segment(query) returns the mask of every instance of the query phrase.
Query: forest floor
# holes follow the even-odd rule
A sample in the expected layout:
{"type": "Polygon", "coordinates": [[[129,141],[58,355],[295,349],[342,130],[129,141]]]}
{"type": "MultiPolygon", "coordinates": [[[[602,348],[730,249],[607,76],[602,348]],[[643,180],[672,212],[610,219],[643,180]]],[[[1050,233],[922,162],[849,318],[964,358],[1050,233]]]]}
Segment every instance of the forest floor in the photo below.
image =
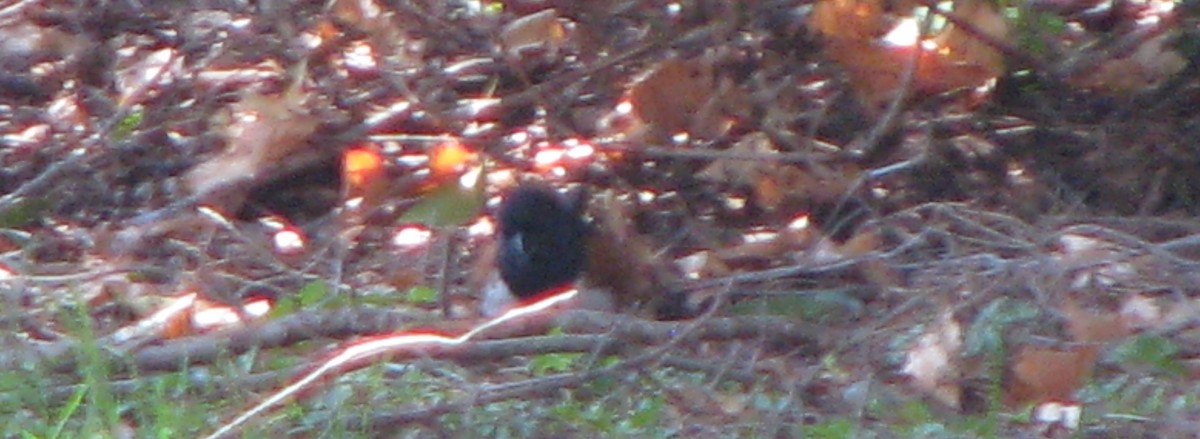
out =
{"type": "Polygon", "coordinates": [[[1200,153],[1200,5],[1194,0],[1111,3],[1035,0],[999,5],[981,0],[886,2],[859,0],[512,1],[508,2],[374,0],[181,2],[18,0],[0,8],[0,415],[4,437],[562,437],[1196,437],[1200,429],[1200,153]],[[491,272],[495,203],[515,185],[533,179],[582,197],[594,236],[580,289],[605,287],[616,296],[616,313],[553,307],[513,319],[486,320],[475,309],[491,272]]]}

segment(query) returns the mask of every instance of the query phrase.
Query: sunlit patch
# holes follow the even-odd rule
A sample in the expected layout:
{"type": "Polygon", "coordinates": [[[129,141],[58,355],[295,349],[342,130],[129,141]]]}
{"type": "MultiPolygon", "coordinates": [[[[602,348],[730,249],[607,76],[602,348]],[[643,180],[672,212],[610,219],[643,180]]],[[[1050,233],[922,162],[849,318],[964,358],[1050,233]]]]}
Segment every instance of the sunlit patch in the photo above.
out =
{"type": "Polygon", "coordinates": [[[310,50],[318,48],[321,44],[325,43],[325,39],[316,32],[304,32],[304,34],[300,34],[300,46],[310,50]]]}
{"type": "Polygon", "coordinates": [[[127,106],[142,100],[154,85],[169,83],[174,80],[174,73],[183,68],[183,57],[173,49],[165,48],[138,57],[135,63],[122,71],[117,80],[117,88],[120,92],[119,105],[127,106]]]}
{"type": "Polygon", "coordinates": [[[405,154],[396,158],[396,162],[400,165],[410,167],[415,167],[423,165],[429,162],[430,158],[424,154],[405,154]]]}
{"type": "Polygon", "coordinates": [[[429,167],[435,176],[441,176],[457,174],[463,171],[467,165],[475,158],[475,154],[456,140],[451,140],[440,143],[431,153],[430,163],[429,167]]]}
{"type": "Polygon", "coordinates": [[[595,154],[595,147],[590,143],[576,139],[568,139],[562,143],[567,147],[566,154],[568,158],[579,160],[590,158],[595,154]]]}
{"type": "Polygon", "coordinates": [[[193,328],[188,323],[188,313],[194,310],[198,297],[197,293],[186,293],[170,299],[166,305],[146,317],[141,319],[134,325],[121,328],[112,334],[111,339],[117,343],[123,343],[154,332],[165,338],[175,338],[193,332],[193,328]]]}
{"type": "Polygon", "coordinates": [[[489,217],[481,217],[473,223],[468,226],[467,229],[468,235],[474,237],[495,235],[495,224],[489,217]]]}
{"type": "Polygon", "coordinates": [[[464,188],[475,188],[480,183],[482,174],[482,166],[477,166],[470,169],[459,178],[459,184],[464,188]]]}
{"type": "Polygon", "coordinates": [[[369,147],[353,147],[345,151],[343,155],[343,176],[347,184],[352,188],[361,188],[374,179],[379,177],[383,167],[383,158],[381,154],[374,149],[369,147]]]}
{"type": "Polygon", "coordinates": [[[762,230],[744,234],[743,237],[744,242],[749,243],[753,243],[770,242],[776,239],[778,233],[773,231],[762,230]]]}
{"type": "Polygon", "coordinates": [[[633,103],[628,100],[623,100],[617,104],[614,109],[615,112],[620,115],[628,115],[632,114],[634,107],[633,103]]]}
{"type": "Polygon", "coordinates": [[[642,190],[637,192],[637,197],[640,203],[648,203],[654,201],[657,197],[657,193],[649,190],[642,190]]]}
{"type": "Polygon", "coordinates": [[[409,225],[401,228],[393,234],[391,242],[393,246],[400,248],[409,248],[427,245],[432,237],[432,231],[423,226],[417,225],[409,225]]]}
{"type": "Polygon", "coordinates": [[[271,305],[267,299],[260,299],[248,303],[242,307],[240,311],[228,306],[218,306],[197,310],[192,316],[192,324],[196,331],[205,332],[229,326],[243,323],[242,316],[253,317],[262,317],[270,311],[271,305]]]}
{"type": "Polygon", "coordinates": [[[463,129],[462,134],[465,137],[475,137],[483,134],[496,128],[497,124],[493,122],[472,122],[463,129]]]}
{"type": "Polygon", "coordinates": [[[529,146],[526,144],[531,141],[531,136],[527,131],[523,130],[519,130],[512,133],[507,136],[506,143],[529,146]]]}
{"type": "Polygon", "coordinates": [[[258,223],[269,231],[272,232],[278,232],[288,227],[288,222],[280,216],[274,215],[269,215],[258,218],[258,223]]]}
{"type": "Polygon", "coordinates": [[[50,127],[47,123],[32,125],[17,133],[4,135],[0,139],[6,144],[20,146],[31,146],[42,143],[49,137],[50,127]]]}
{"type": "Polygon", "coordinates": [[[510,309],[499,316],[486,321],[458,336],[445,335],[418,330],[367,338],[351,344],[335,353],[312,370],[298,377],[290,384],[219,428],[205,438],[214,439],[227,435],[250,419],[294,395],[326,374],[346,365],[401,348],[425,345],[444,345],[448,346],[461,345],[470,341],[478,335],[501,324],[524,317],[538,314],[571,300],[580,295],[577,289],[569,289],[534,302],[510,309]]]}
{"type": "MultiPolygon", "coordinates": [[[[78,124],[87,123],[87,115],[81,106],[76,95],[72,94],[54,100],[47,108],[47,113],[55,124],[61,126],[65,123],[75,122],[78,127],[78,124]]],[[[139,106],[135,111],[140,110],[139,106]]]]}
{"type": "Polygon", "coordinates": [[[376,56],[372,47],[365,41],[357,41],[350,44],[343,53],[345,67],[348,69],[364,71],[377,69],[377,63],[376,56]]]}
{"type": "Polygon", "coordinates": [[[248,84],[261,82],[279,77],[283,72],[282,68],[275,60],[268,60],[253,66],[233,69],[208,69],[198,73],[197,78],[200,82],[213,86],[224,86],[248,84]]]}
{"type": "Polygon", "coordinates": [[[671,136],[672,142],[679,144],[683,144],[687,143],[690,139],[690,133],[686,132],[678,132],[671,136]]]}
{"type": "Polygon", "coordinates": [[[304,234],[298,229],[294,227],[289,227],[282,230],[275,232],[272,238],[274,249],[277,254],[290,255],[297,254],[304,251],[306,244],[306,240],[304,234]]]}
{"type": "Polygon", "coordinates": [[[401,100],[392,103],[382,110],[376,111],[367,115],[363,122],[365,126],[372,127],[377,126],[391,119],[396,118],[412,109],[412,103],[406,100],[401,100]]]}
{"type": "Polygon", "coordinates": [[[237,30],[243,30],[247,28],[251,25],[252,21],[249,17],[244,17],[240,18],[237,18],[229,22],[231,28],[237,30]]]}
{"type": "Polygon", "coordinates": [[[197,212],[203,216],[228,227],[232,227],[232,223],[226,216],[216,209],[207,205],[201,205],[197,207],[197,212]]]}
{"type": "Polygon", "coordinates": [[[1135,21],[1138,25],[1145,26],[1157,25],[1161,23],[1172,14],[1176,5],[1176,1],[1166,0],[1142,0],[1134,2],[1146,5],[1146,10],[1135,21]]]}
{"type": "Polygon", "coordinates": [[[297,254],[305,250],[306,245],[306,236],[300,229],[291,224],[283,217],[276,215],[269,215],[258,218],[258,223],[266,229],[270,233],[274,250],[277,254],[286,255],[297,254]]]}
{"type": "Polygon", "coordinates": [[[548,168],[559,165],[566,155],[566,151],[557,148],[540,149],[534,156],[534,163],[540,168],[548,168]]]}
{"type": "Polygon", "coordinates": [[[691,279],[699,279],[701,271],[708,263],[709,255],[709,251],[700,251],[680,258],[675,261],[676,265],[686,278],[691,279]]]}
{"type": "Polygon", "coordinates": [[[806,214],[802,214],[797,217],[790,222],[787,227],[792,230],[798,231],[807,229],[811,224],[810,217],[806,214]]]}
{"type": "Polygon", "coordinates": [[[899,47],[911,47],[915,45],[919,39],[920,33],[919,25],[915,17],[904,17],[899,19],[896,24],[881,40],[884,44],[899,47]]]}
{"type": "Polygon", "coordinates": [[[254,123],[258,121],[260,117],[259,113],[255,111],[238,111],[234,113],[234,117],[237,123],[244,124],[254,123]]]}
{"type": "Polygon", "coordinates": [[[0,263],[0,281],[13,279],[16,275],[16,272],[11,269],[11,268],[4,264],[0,263]]]}
{"type": "Polygon", "coordinates": [[[740,210],[746,207],[747,199],[743,197],[733,196],[729,196],[724,199],[726,208],[733,210],[740,210]]]}

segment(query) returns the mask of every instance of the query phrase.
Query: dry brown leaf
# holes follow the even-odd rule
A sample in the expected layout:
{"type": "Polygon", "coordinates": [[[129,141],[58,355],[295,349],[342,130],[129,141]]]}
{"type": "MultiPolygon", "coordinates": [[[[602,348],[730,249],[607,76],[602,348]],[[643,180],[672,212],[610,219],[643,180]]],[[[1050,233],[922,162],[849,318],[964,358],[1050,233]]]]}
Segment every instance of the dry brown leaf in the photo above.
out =
{"type": "Polygon", "coordinates": [[[758,132],[745,135],[727,151],[749,156],[762,155],[764,160],[724,159],[715,160],[698,174],[702,178],[714,181],[752,188],[757,205],[768,210],[776,208],[785,198],[789,189],[793,187],[791,175],[796,171],[794,167],[779,164],[770,158],[779,152],[771,140],[765,133],[758,132]]]}
{"type": "Polygon", "coordinates": [[[1020,406],[1031,403],[1050,401],[1069,401],[1074,399],[1074,393],[1090,378],[1098,353],[1098,345],[1078,345],[1071,348],[1059,349],[1035,346],[1024,346],[1011,362],[1010,377],[1006,390],[1007,402],[1012,406],[1020,406]]]}
{"type": "Polygon", "coordinates": [[[647,75],[630,89],[629,96],[635,115],[660,135],[670,136],[680,132],[687,132],[694,126],[706,127],[716,116],[709,111],[706,115],[703,110],[713,98],[716,84],[712,67],[709,63],[701,59],[686,60],[668,59],[659,64],[647,75]]]}
{"type": "MultiPolygon", "coordinates": [[[[321,121],[309,112],[309,95],[296,85],[280,95],[248,95],[231,107],[232,116],[226,130],[227,146],[223,152],[196,166],[185,175],[184,180],[193,193],[204,195],[228,188],[238,183],[252,182],[273,171],[279,162],[293,154],[303,146],[321,121]]],[[[240,205],[240,200],[229,204],[240,205]]]]}
{"type": "Polygon", "coordinates": [[[1151,298],[1143,294],[1134,294],[1126,299],[1121,305],[1120,314],[1120,319],[1122,324],[1131,331],[1150,329],[1160,327],[1164,322],[1163,312],[1160,306],[1151,298]]]}
{"type": "Polygon", "coordinates": [[[172,82],[176,77],[182,73],[184,62],[184,56],[174,49],[164,48],[149,52],[141,53],[126,59],[128,64],[119,69],[116,75],[116,87],[119,93],[118,106],[127,107],[143,102],[156,93],[159,86],[172,82]]]}
{"type": "Polygon", "coordinates": [[[810,19],[810,26],[816,32],[826,38],[836,40],[847,40],[866,41],[882,37],[887,31],[893,21],[889,16],[881,0],[824,0],[819,2],[814,6],[810,19]]]}
{"type": "Polygon", "coordinates": [[[855,164],[813,164],[811,168],[776,162],[773,158],[779,154],[777,147],[766,133],[756,132],[745,135],[726,151],[741,157],[717,159],[698,173],[699,178],[751,188],[756,202],[760,208],[772,210],[788,199],[801,199],[818,202],[835,201],[844,195],[862,171],[855,164]],[[761,156],[761,161],[747,158],[761,156]]]}
{"type": "MultiPolygon", "coordinates": [[[[762,229],[751,230],[744,235],[741,243],[718,250],[716,254],[720,259],[729,263],[734,263],[738,261],[752,260],[773,261],[782,258],[794,256],[799,259],[824,261],[829,259],[828,253],[833,250],[821,231],[814,226],[808,226],[801,228],[785,228],[778,231],[762,229]]],[[[835,260],[841,256],[836,254],[835,260]]]]}
{"type": "Polygon", "coordinates": [[[547,9],[518,18],[505,25],[500,32],[499,39],[502,47],[509,56],[517,56],[522,50],[530,48],[542,48],[554,50],[561,46],[567,39],[567,31],[555,9],[547,9]]]}
{"type": "MultiPolygon", "coordinates": [[[[990,45],[952,24],[923,38],[919,37],[920,20],[913,16],[915,9],[898,4],[893,7],[894,14],[889,13],[879,0],[822,0],[814,8],[814,28],[825,40],[824,54],[844,67],[861,102],[868,110],[879,111],[893,100],[902,83],[904,72],[914,56],[919,57],[911,86],[916,94],[933,95],[964,88],[978,88],[989,84],[1004,71],[1002,54],[990,45]]],[[[954,4],[954,14],[988,36],[1001,41],[1007,38],[1007,22],[995,6],[985,0],[956,0],[954,4]]]]}
{"type": "Polygon", "coordinates": [[[1187,60],[1176,51],[1165,45],[1175,37],[1174,33],[1165,33],[1142,42],[1129,56],[1106,61],[1096,69],[1087,71],[1083,75],[1070,79],[1073,84],[1111,95],[1123,96],[1154,88],[1170,77],[1182,71],[1187,66],[1187,60]]]}
{"type": "Polygon", "coordinates": [[[730,274],[732,271],[724,261],[714,255],[712,251],[708,250],[704,250],[679,258],[675,262],[676,266],[684,277],[691,279],[708,279],[721,277],[730,274]]]}
{"type": "Polygon", "coordinates": [[[1105,313],[1098,313],[1085,309],[1073,300],[1068,300],[1062,305],[1062,310],[1067,319],[1067,329],[1074,341],[1088,343],[1103,343],[1121,340],[1129,336],[1131,331],[1120,314],[1115,312],[1105,313]]]}
{"type": "Polygon", "coordinates": [[[928,329],[908,351],[902,373],[909,376],[917,389],[941,403],[953,408],[960,407],[962,391],[960,383],[961,374],[959,357],[963,345],[962,328],[950,313],[946,311],[939,320],[928,329]]]}

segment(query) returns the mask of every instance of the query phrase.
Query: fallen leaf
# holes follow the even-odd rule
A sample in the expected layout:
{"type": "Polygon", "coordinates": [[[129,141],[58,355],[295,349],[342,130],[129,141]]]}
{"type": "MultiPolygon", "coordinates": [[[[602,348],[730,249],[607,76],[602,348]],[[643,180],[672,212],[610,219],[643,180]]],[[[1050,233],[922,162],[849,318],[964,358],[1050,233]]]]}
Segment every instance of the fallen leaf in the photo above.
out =
{"type": "Polygon", "coordinates": [[[1110,95],[1123,96],[1154,88],[1167,79],[1182,71],[1187,65],[1187,60],[1177,51],[1167,46],[1168,42],[1173,41],[1176,37],[1174,33],[1168,32],[1145,40],[1128,56],[1105,61],[1096,68],[1086,71],[1070,80],[1072,84],[1110,95]]]}
{"type": "Polygon", "coordinates": [[[500,32],[499,39],[505,52],[511,56],[518,56],[522,50],[539,47],[553,50],[558,48],[566,41],[567,31],[555,9],[546,9],[541,11],[518,18],[505,25],[500,32]]]}
{"type": "Polygon", "coordinates": [[[1035,346],[1023,346],[1011,362],[1009,380],[1006,386],[1006,402],[1011,406],[1021,406],[1031,403],[1050,401],[1065,401],[1074,400],[1074,394],[1089,378],[1094,367],[1098,352],[1098,345],[1086,344],[1063,348],[1055,348],[1035,346]]]}
{"type": "Polygon", "coordinates": [[[1067,330],[1074,341],[1088,343],[1103,343],[1120,340],[1129,336],[1132,332],[1123,320],[1121,314],[1114,312],[1103,313],[1095,312],[1085,309],[1074,300],[1068,299],[1062,306],[1062,310],[1067,319],[1067,330]]]}
{"type": "Polygon", "coordinates": [[[959,383],[960,378],[959,357],[963,344],[962,328],[949,312],[945,312],[938,321],[929,328],[908,351],[902,373],[909,376],[917,389],[949,407],[957,408],[961,406],[962,389],[959,383]]]}
{"type": "MultiPolygon", "coordinates": [[[[923,18],[916,15],[916,4],[886,3],[879,0],[822,0],[813,7],[814,30],[825,40],[824,54],[845,68],[861,103],[870,111],[880,112],[893,100],[903,84],[904,74],[914,57],[918,57],[912,79],[912,90],[918,95],[934,95],[965,88],[981,88],[993,83],[1004,71],[1003,55],[990,44],[950,23],[928,35],[920,35],[923,18]]],[[[953,3],[953,14],[990,38],[1001,41],[1008,37],[1007,23],[997,7],[985,0],[958,0],[953,3]]]]}
{"type": "Polygon", "coordinates": [[[281,162],[297,153],[321,121],[310,112],[309,95],[297,85],[278,95],[266,95],[252,94],[245,96],[231,107],[231,118],[226,129],[227,144],[225,150],[191,169],[184,177],[185,184],[194,194],[207,195],[234,188],[242,193],[222,197],[223,207],[234,209],[241,205],[241,201],[249,187],[248,183],[257,182],[279,169],[281,162]]]}
{"type": "Polygon", "coordinates": [[[342,156],[342,163],[343,203],[358,198],[362,199],[360,206],[375,206],[386,190],[388,182],[384,177],[383,156],[376,148],[369,146],[361,146],[347,149],[342,156]]]}
{"type": "Polygon", "coordinates": [[[642,79],[630,88],[629,98],[634,114],[660,136],[669,138],[675,134],[700,130],[691,134],[700,137],[714,137],[729,127],[721,123],[719,114],[714,107],[719,88],[711,64],[702,59],[683,60],[671,58],[660,63],[642,79]]]}

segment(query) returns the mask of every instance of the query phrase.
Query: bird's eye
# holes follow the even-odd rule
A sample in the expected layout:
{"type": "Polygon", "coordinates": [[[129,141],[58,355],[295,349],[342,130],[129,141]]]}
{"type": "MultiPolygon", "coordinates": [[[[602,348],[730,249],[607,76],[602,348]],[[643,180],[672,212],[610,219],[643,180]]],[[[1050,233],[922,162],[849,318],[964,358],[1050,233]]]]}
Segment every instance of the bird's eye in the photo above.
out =
{"type": "Polygon", "coordinates": [[[507,239],[506,245],[514,255],[523,255],[527,257],[528,253],[524,247],[524,233],[516,233],[507,239]]]}

